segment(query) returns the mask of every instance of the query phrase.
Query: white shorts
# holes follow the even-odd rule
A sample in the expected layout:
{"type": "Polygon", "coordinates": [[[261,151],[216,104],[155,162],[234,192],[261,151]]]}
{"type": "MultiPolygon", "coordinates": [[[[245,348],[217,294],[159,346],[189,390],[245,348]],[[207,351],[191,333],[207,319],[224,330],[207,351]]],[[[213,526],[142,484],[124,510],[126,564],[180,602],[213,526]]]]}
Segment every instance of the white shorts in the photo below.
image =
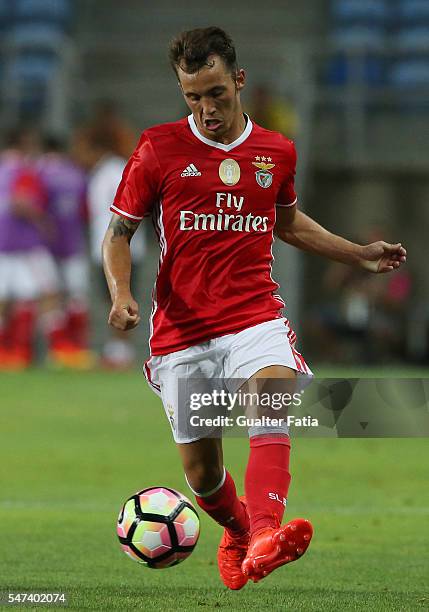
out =
{"type": "Polygon", "coordinates": [[[20,301],[33,300],[38,298],[43,295],[57,292],[59,288],[59,279],[56,267],[53,258],[47,250],[42,247],[25,252],[7,253],[0,253],[0,301],[16,300],[20,301]]]}
{"type": "Polygon", "coordinates": [[[68,257],[56,259],[61,279],[62,286],[62,290],[66,293],[67,297],[80,300],[85,300],[88,298],[89,284],[89,268],[87,259],[82,255],[76,255],[68,257]]]}
{"type": "Polygon", "coordinates": [[[179,443],[188,443],[206,437],[210,437],[210,429],[201,428],[197,430],[189,424],[192,411],[189,401],[179,401],[179,380],[183,389],[183,381],[200,379],[203,384],[215,379],[217,387],[220,380],[224,388],[231,393],[235,393],[239,387],[237,380],[246,381],[262,368],[274,365],[286,366],[301,374],[311,377],[312,373],[301,354],[295,349],[296,337],[286,318],[280,318],[253,326],[235,334],[229,334],[185,349],[161,356],[153,356],[145,363],[144,372],[147,380],[153,390],[161,397],[165,411],[170,423],[175,441],[179,443]]]}

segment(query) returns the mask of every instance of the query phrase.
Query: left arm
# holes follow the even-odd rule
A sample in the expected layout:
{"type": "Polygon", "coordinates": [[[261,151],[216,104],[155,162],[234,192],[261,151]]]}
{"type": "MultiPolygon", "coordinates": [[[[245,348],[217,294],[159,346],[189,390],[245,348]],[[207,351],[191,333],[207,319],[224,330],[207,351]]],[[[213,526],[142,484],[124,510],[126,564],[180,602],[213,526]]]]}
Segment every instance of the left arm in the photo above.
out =
{"type": "Polygon", "coordinates": [[[346,264],[360,267],[374,273],[388,272],[398,268],[406,261],[406,251],[400,243],[391,244],[381,241],[362,246],[343,238],[328,231],[311,218],[296,208],[296,206],[290,207],[277,207],[277,216],[274,233],[279,239],[302,250],[317,254],[332,260],[346,264]]]}

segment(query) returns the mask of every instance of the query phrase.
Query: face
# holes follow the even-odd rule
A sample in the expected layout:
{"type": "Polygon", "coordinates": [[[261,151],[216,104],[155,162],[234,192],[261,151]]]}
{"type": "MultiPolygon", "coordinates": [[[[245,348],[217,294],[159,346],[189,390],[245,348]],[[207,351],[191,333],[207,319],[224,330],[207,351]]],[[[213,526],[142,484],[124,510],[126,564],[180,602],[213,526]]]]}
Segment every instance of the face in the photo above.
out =
{"type": "Polygon", "coordinates": [[[206,138],[220,142],[239,137],[233,133],[238,130],[243,118],[240,100],[240,92],[245,82],[245,74],[243,70],[239,70],[233,80],[233,76],[219,56],[213,55],[208,60],[209,65],[204,67],[194,74],[188,74],[179,67],[178,71],[179,83],[186,102],[192,113],[199,131],[206,138]]]}

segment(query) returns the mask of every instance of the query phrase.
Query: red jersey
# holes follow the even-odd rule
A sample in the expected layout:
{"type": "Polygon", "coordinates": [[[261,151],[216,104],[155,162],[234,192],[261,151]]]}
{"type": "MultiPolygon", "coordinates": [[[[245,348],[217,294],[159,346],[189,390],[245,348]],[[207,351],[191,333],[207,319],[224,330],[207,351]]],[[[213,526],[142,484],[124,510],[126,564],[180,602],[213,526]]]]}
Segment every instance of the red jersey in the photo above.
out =
{"type": "Polygon", "coordinates": [[[276,206],[293,206],[296,201],[294,182],[296,155],[293,143],[280,134],[253,124],[248,116],[245,130],[237,140],[227,145],[208,140],[200,134],[191,115],[180,121],[153,127],[145,131],[126,167],[111,210],[115,213],[136,221],[152,215],[161,250],[157,278],[153,293],[153,306],[150,321],[151,330],[150,347],[152,355],[163,355],[264,322],[280,317],[284,302],[276,293],[278,286],[271,277],[273,232],[276,206]]]}

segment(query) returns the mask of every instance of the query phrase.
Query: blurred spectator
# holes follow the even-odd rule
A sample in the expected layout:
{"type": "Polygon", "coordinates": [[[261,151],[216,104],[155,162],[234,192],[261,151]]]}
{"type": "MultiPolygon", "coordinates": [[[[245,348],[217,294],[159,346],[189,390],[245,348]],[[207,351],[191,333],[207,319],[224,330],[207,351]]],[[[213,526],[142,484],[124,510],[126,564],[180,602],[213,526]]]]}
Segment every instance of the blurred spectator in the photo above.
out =
{"type": "MultiPolygon", "coordinates": [[[[96,268],[96,274],[102,286],[101,291],[108,297],[107,287],[102,266],[101,249],[103,239],[111,218],[110,206],[113,202],[127,160],[116,155],[116,138],[107,129],[93,128],[86,131],[85,139],[81,140],[75,153],[83,166],[89,170],[88,197],[89,224],[90,236],[91,256],[96,268]]],[[[112,329],[110,337],[106,341],[103,348],[103,363],[106,367],[117,368],[128,368],[134,364],[135,353],[131,340],[130,332],[123,332],[112,329]]],[[[136,233],[131,244],[131,253],[134,263],[141,262],[145,248],[144,237],[141,230],[136,233]]]]}
{"type": "Polygon", "coordinates": [[[274,96],[270,88],[266,85],[260,84],[253,89],[250,101],[247,109],[252,120],[256,123],[267,129],[280,132],[290,139],[295,138],[298,128],[298,116],[292,103],[274,96]]]}
{"type": "Polygon", "coordinates": [[[75,133],[75,148],[83,147],[87,146],[91,147],[91,141],[94,134],[104,132],[109,134],[109,138],[111,153],[119,157],[126,159],[130,157],[137,143],[137,136],[134,130],[122,117],[115,102],[109,99],[98,100],[95,106],[93,115],[89,122],[78,129],[75,133]]]}
{"type": "MultiPolygon", "coordinates": [[[[322,279],[320,297],[317,307],[312,310],[307,318],[306,331],[308,339],[312,346],[314,358],[326,362],[357,362],[365,363],[393,361],[404,357],[406,349],[407,318],[409,311],[412,282],[408,270],[401,270],[387,276],[369,275],[366,271],[333,262],[329,265],[322,279]]],[[[377,229],[373,228],[361,243],[367,243],[382,239],[377,229]]]]}
{"type": "Polygon", "coordinates": [[[27,128],[19,128],[11,131],[8,137],[7,148],[0,154],[0,368],[5,369],[27,367],[32,362],[36,303],[55,295],[58,289],[58,277],[53,259],[45,245],[48,233],[45,211],[45,192],[35,167],[35,158],[40,153],[38,133],[34,130],[27,128]]]}
{"type": "Polygon", "coordinates": [[[56,261],[61,282],[61,299],[50,309],[45,311],[42,323],[48,331],[50,360],[59,365],[83,368],[91,367],[95,360],[93,354],[88,350],[89,344],[88,326],[89,322],[88,309],[89,273],[85,242],[85,228],[87,221],[86,198],[86,180],[84,172],[76,165],[66,153],[64,144],[57,138],[51,136],[45,138],[43,155],[38,164],[39,175],[44,185],[46,196],[46,210],[50,231],[47,244],[56,261]]]}

